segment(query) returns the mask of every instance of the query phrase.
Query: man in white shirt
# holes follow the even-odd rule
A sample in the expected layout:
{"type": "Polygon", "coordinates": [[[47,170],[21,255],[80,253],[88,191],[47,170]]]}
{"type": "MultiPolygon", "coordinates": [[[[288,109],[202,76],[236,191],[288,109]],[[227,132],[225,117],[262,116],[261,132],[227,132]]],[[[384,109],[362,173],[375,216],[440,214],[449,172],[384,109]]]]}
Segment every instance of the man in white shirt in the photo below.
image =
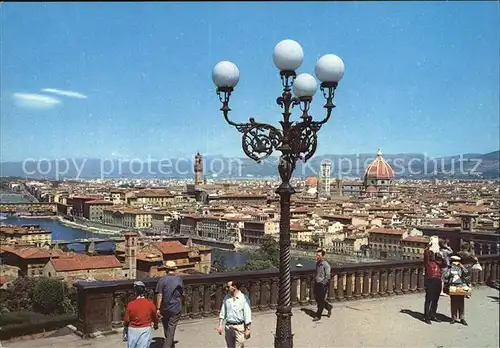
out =
{"type": "Polygon", "coordinates": [[[240,283],[237,281],[229,281],[226,287],[228,293],[224,298],[219,317],[219,323],[217,331],[221,336],[224,328],[227,348],[243,348],[245,340],[250,337],[250,328],[252,320],[250,302],[247,296],[240,291],[240,283]]]}

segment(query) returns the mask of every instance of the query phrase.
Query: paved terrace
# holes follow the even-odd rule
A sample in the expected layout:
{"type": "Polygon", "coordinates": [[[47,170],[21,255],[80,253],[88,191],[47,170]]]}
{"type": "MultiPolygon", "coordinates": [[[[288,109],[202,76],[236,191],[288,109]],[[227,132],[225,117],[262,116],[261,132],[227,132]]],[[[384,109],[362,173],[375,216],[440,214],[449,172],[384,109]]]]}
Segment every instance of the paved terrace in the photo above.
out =
{"type": "MultiPolygon", "coordinates": [[[[485,286],[474,289],[473,297],[466,301],[466,317],[470,326],[448,324],[450,308],[448,297],[441,297],[438,311],[443,322],[429,325],[421,321],[424,297],[423,292],[401,296],[378,298],[334,303],[334,310],[331,318],[324,317],[320,322],[314,322],[307,312],[315,307],[295,308],[293,318],[294,348],[346,347],[499,347],[499,292],[492,288],[485,286]]],[[[126,347],[119,333],[99,338],[84,340],[74,334],[64,336],[8,343],[3,343],[4,348],[105,348],[126,347]]],[[[224,338],[216,333],[217,318],[209,318],[200,320],[184,321],[179,324],[176,337],[178,341],[177,348],[224,347],[224,338]]],[[[273,348],[273,334],[276,316],[272,311],[255,313],[251,339],[245,344],[245,348],[273,348]]],[[[154,333],[156,337],[151,348],[161,348],[163,342],[161,338],[162,328],[154,333]]]]}

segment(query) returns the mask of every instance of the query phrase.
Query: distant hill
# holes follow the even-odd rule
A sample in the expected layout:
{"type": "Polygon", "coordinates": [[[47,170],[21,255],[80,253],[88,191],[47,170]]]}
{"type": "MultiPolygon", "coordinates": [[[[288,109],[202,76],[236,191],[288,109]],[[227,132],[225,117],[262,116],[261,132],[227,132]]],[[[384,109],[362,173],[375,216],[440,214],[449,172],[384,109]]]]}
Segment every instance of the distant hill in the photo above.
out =
{"type": "MultiPolygon", "coordinates": [[[[71,159],[64,161],[45,161],[40,163],[30,162],[0,162],[0,177],[19,177],[55,179],[72,178],[188,178],[193,177],[194,167],[194,158],[181,158],[158,161],[145,162],[122,160],[104,160],[93,158],[87,159],[71,159]]],[[[494,179],[499,177],[500,171],[500,150],[485,154],[468,154],[437,158],[427,157],[423,154],[384,154],[384,158],[393,168],[397,178],[485,178],[494,179]]],[[[278,157],[271,157],[259,164],[245,157],[235,158],[220,156],[207,156],[204,160],[204,175],[208,177],[231,178],[268,177],[277,175],[277,169],[278,157]]],[[[329,160],[332,164],[332,177],[362,177],[367,166],[376,158],[376,154],[342,155],[331,154],[314,157],[306,163],[299,162],[294,173],[295,177],[317,176],[322,161],[329,160]]]]}

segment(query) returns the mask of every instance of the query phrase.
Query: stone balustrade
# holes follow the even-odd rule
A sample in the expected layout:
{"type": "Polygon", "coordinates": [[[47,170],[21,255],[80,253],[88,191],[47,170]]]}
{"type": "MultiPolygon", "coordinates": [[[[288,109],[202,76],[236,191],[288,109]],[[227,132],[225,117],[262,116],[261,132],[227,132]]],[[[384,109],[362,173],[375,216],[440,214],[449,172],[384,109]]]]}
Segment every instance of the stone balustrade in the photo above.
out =
{"type": "MultiPolygon", "coordinates": [[[[327,296],[329,301],[344,301],[400,295],[424,291],[424,266],[421,260],[401,261],[349,264],[332,267],[332,278],[327,296]]],[[[223,273],[204,275],[189,275],[183,277],[185,288],[182,319],[196,319],[218,315],[225,292],[225,285],[228,281],[238,279],[243,285],[243,290],[250,298],[253,311],[263,311],[276,309],[278,301],[278,287],[279,273],[275,271],[247,271],[249,272],[223,273]]],[[[80,282],[75,285],[78,291],[78,330],[85,338],[97,332],[106,333],[120,327],[125,305],[131,297],[133,281],[129,280],[107,282],[80,282]]],[[[292,306],[306,306],[315,304],[312,292],[314,269],[306,268],[292,272],[292,306]]],[[[500,280],[499,267],[499,255],[483,255],[478,258],[483,268],[482,272],[474,272],[472,278],[473,286],[483,285],[500,280]]],[[[150,290],[155,288],[158,278],[142,280],[150,290]]]]}

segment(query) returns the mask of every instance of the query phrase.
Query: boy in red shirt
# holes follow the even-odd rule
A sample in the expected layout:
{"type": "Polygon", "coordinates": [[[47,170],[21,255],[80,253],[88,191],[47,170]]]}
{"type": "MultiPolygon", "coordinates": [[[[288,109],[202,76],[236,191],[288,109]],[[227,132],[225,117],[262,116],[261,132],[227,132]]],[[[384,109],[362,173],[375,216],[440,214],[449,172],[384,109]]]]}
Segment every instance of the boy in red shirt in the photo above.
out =
{"type": "Polygon", "coordinates": [[[127,343],[128,348],[149,348],[152,338],[152,330],[151,326],[153,323],[155,331],[158,327],[158,320],[157,311],[154,303],[145,297],[146,289],[144,283],[140,281],[136,281],[134,284],[134,290],[137,296],[137,298],[128,303],[124,317],[124,339],[127,343]]]}

